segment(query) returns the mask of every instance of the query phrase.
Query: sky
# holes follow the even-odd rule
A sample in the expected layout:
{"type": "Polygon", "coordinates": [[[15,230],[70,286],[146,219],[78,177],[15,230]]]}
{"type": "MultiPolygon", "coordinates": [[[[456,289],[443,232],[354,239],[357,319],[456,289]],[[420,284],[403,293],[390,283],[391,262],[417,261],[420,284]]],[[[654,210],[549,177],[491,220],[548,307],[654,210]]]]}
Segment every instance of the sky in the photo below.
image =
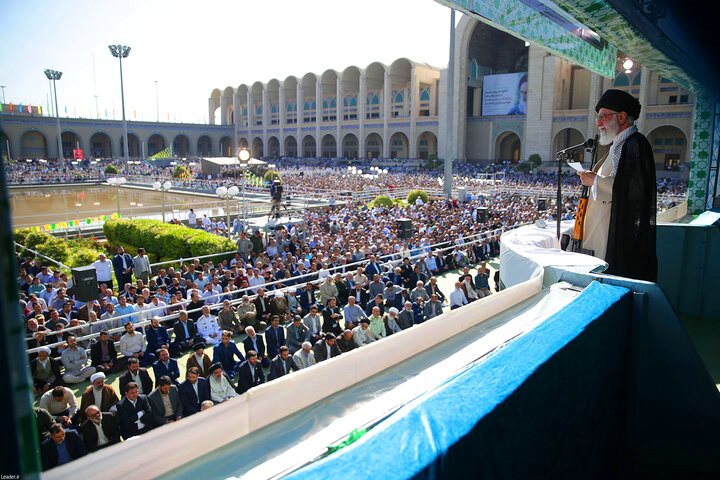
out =
{"type": "Polygon", "coordinates": [[[226,0],[121,0],[109,1],[87,0],[2,0],[0,24],[0,85],[4,85],[5,103],[41,105],[45,111],[50,103],[50,86],[43,70],[50,69],[64,72],[56,87],[60,116],[92,118],[121,118],[119,61],[110,54],[108,45],[120,43],[132,47],[129,57],[123,60],[124,93],[127,119],[153,121],[157,118],[156,97],[161,121],[207,123],[208,99],[213,89],[285,78],[310,72],[321,73],[330,67],[339,71],[352,64],[363,68],[375,60],[388,64],[401,57],[441,67],[447,66],[450,10],[432,0],[365,0],[354,2],[343,0],[268,1],[226,0]]]}

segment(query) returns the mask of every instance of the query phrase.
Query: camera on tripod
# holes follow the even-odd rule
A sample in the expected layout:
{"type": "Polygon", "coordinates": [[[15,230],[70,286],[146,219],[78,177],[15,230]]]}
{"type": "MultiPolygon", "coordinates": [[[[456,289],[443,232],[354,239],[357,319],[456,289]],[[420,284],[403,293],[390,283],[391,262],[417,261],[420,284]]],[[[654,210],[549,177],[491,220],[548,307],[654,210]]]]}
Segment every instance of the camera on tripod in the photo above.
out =
{"type": "Polygon", "coordinates": [[[270,191],[271,197],[273,200],[280,201],[282,197],[283,192],[283,188],[282,183],[278,180],[274,180],[272,186],[271,184],[270,191]]]}

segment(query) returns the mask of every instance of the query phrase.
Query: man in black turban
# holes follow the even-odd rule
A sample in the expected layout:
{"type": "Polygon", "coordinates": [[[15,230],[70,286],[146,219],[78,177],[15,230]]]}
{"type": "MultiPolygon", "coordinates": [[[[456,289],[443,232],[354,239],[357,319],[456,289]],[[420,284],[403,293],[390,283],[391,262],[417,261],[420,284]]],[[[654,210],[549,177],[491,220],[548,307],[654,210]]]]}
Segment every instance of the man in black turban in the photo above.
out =
{"type": "Polygon", "coordinates": [[[641,111],[641,104],[631,95],[625,91],[610,89],[603,94],[596,106],[596,124],[600,130],[600,145],[611,145],[607,156],[595,165],[594,170],[579,173],[583,185],[591,187],[584,227],[583,248],[591,251],[594,256],[605,259],[609,266],[606,273],[630,278],[655,281],[657,277],[656,239],[655,234],[656,196],[655,164],[652,149],[645,136],[639,133],[634,123],[641,111]]]}

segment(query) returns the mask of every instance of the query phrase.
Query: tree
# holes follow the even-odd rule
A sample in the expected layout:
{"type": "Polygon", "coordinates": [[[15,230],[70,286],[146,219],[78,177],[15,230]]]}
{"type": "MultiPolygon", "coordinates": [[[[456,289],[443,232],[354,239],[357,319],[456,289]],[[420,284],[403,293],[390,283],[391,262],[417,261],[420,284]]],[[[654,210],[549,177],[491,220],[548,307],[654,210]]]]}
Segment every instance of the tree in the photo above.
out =
{"type": "Polygon", "coordinates": [[[175,178],[185,180],[189,180],[192,176],[191,172],[187,166],[183,165],[178,165],[173,172],[172,177],[175,178]]]}
{"type": "Polygon", "coordinates": [[[105,174],[119,174],[119,172],[118,168],[114,165],[110,164],[105,169],[105,174]]]}
{"type": "Polygon", "coordinates": [[[271,183],[275,180],[277,180],[281,181],[281,178],[278,171],[274,170],[267,170],[264,175],[263,178],[265,182],[271,183]]]}
{"type": "Polygon", "coordinates": [[[528,158],[528,162],[531,166],[534,169],[538,168],[541,165],[542,161],[540,154],[534,153],[528,158]]]}
{"type": "Polygon", "coordinates": [[[413,190],[408,194],[407,199],[407,203],[410,205],[415,205],[417,199],[421,197],[423,204],[427,204],[429,200],[428,194],[422,190],[413,190]]]}

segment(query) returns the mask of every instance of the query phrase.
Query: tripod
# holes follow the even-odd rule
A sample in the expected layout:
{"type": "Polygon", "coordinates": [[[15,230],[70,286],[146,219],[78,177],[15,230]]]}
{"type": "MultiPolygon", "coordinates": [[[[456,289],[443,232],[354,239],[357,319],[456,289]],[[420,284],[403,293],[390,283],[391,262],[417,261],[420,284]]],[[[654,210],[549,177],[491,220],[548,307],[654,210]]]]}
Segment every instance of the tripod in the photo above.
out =
{"type": "Polygon", "coordinates": [[[270,211],[266,220],[270,220],[272,218],[279,219],[281,216],[281,207],[284,211],[289,217],[289,212],[287,204],[282,203],[282,199],[279,197],[275,198],[272,198],[271,207],[270,211]]]}

